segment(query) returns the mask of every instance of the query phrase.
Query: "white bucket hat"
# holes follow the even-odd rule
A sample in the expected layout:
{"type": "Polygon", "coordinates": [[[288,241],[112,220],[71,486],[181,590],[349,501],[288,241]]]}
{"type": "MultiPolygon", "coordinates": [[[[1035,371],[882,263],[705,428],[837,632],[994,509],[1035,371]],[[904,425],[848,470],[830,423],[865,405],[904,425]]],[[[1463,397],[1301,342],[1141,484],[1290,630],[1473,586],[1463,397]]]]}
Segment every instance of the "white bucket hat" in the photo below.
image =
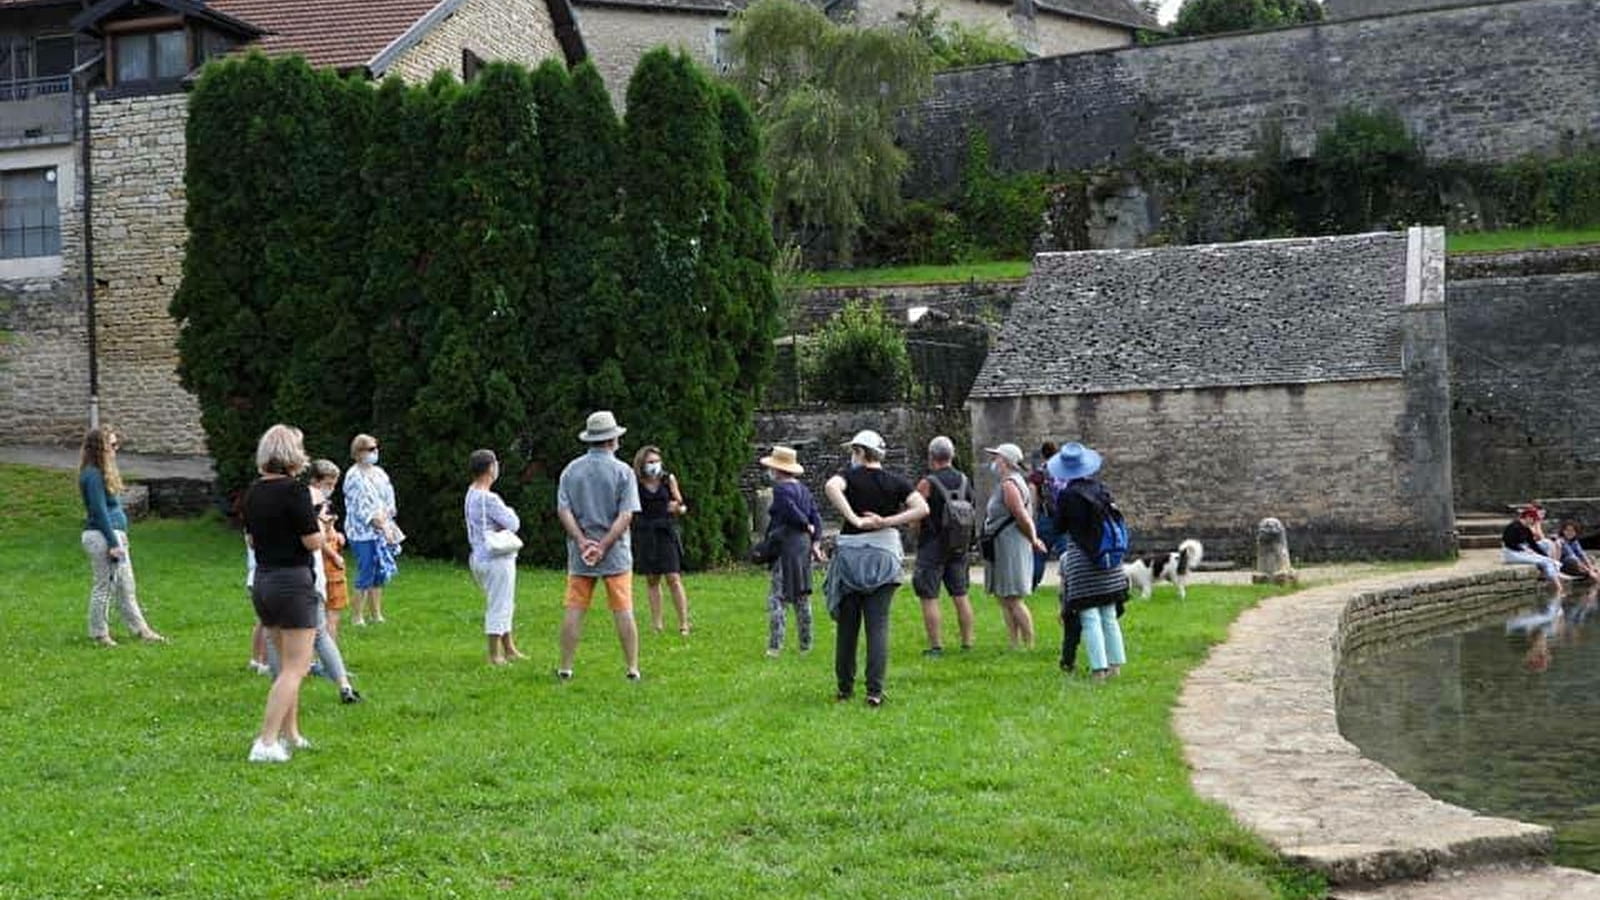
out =
{"type": "Polygon", "coordinates": [[[601,410],[593,413],[588,416],[585,430],[577,436],[580,441],[586,443],[602,443],[623,435],[627,429],[618,425],[614,414],[608,410],[601,410]]]}

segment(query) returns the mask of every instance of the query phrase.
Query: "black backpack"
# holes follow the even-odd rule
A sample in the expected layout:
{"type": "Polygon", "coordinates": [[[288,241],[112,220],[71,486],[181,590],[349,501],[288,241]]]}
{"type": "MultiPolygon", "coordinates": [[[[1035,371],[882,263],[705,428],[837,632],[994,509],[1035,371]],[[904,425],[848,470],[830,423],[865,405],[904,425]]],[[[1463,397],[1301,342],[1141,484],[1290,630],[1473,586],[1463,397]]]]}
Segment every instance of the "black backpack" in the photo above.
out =
{"type": "Polygon", "coordinates": [[[929,473],[928,480],[939,493],[943,502],[940,523],[949,557],[953,559],[967,555],[977,531],[978,523],[976,509],[972,501],[970,482],[965,474],[957,472],[961,479],[960,484],[953,490],[946,487],[934,473],[929,473]]]}

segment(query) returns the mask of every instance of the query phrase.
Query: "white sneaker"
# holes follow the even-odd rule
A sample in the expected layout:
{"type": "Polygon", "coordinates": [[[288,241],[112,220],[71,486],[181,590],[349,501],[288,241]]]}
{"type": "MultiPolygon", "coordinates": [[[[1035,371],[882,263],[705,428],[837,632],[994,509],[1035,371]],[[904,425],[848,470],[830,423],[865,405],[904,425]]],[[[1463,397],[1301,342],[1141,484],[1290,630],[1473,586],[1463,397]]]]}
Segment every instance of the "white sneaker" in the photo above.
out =
{"type": "Polygon", "coordinates": [[[282,763],[290,761],[290,752],[280,743],[263,744],[258,738],[252,745],[248,758],[250,762],[282,763]]]}
{"type": "Polygon", "coordinates": [[[308,750],[313,748],[313,744],[306,738],[302,735],[287,740],[288,745],[294,749],[303,750],[308,750]]]}

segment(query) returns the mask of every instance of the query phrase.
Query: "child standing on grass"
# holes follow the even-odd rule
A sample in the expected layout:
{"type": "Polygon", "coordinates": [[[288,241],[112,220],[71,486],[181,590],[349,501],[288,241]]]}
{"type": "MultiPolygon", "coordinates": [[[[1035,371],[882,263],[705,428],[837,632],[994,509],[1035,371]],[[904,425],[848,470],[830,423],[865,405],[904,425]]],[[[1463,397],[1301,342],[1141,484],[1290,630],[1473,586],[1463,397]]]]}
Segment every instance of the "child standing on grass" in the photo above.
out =
{"type": "Polygon", "coordinates": [[[769,532],[779,537],[776,554],[771,564],[771,585],[768,599],[769,629],[767,657],[780,656],[785,636],[786,615],[785,604],[794,606],[799,652],[809,652],[812,642],[812,622],[810,598],[812,591],[812,561],[821,559],[820,541],[822,534],[821,518],[810,490],[795,477],[804,473],[793,448],[774,446],[771,455],[759,459],[773,485],[773,497],[769,512],[769,532]]]}
{"type": "MultiPolygon", "coordinates": [[[[320,551],[313,555],[314,585],[320,601],[317,611],[314,651],[321,668],[320,673],[338,685],[341,702],[349,704],[362,700],[360,693],[353,688],[338,645],[330,630],[326,608],[329,595],[329,564],[325,553],[320,551]]],[[[310,464],[311,498],[324,539],[333,526],[328,492],[338,481],[341,473],[336,464],[326,459],[317,459],[310,464]]],[[[334,555],[341,566],[343,562],[342,557],[334,555]]]]}
{"type": "Polygon", "coordinates": [[[331,639],[337,643],[342,612],[348,605],[346,562],[342,553],[346,542],[344,536],[339,532],[328,501],[337,488],[340,477],[339,468],[329,460],[320,459],[313,462],[311,466],[314,490],[319,491],[324,499],[323,507],[319,511],[319,521],[322,526],[324,541],[321,553],[321,558],[326,577],[326,631],[331,639]]]}

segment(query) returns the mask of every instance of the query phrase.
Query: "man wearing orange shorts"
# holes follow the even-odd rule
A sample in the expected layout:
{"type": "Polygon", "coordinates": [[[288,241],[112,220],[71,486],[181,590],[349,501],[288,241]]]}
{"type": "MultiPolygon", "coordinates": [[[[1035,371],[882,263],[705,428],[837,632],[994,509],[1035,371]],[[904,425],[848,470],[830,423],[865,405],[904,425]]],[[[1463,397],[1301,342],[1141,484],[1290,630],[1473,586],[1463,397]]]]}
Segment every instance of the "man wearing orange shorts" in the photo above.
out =
{"type": "Polygon", "coordinates": [[[620,437],[625,431],[608,410],[592,413],[578,439],[588,446],[587,452],[567,465],[560,476],[557,498],[558,516],[567,535],[567,579],[564,616],[560,634],[560,663],[556,675],[562,680],[570,680],[583,623],[597,583],[603,581],[624,658],[628,680],[639,681],[637,629],[632,610],[632,564],[630,526],[633,515],[641,509],[634,469],[616,458],[620,437]]]}

